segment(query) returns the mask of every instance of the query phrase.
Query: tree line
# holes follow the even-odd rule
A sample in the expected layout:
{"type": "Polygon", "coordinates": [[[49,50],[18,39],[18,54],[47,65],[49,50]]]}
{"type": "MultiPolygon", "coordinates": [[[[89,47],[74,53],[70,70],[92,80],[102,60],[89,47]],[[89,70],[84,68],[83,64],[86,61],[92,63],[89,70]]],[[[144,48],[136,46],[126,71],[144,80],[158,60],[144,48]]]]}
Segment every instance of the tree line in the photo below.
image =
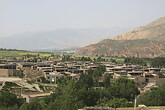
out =
{"type": "Polygon", "coordinates": [[[101,57],[93,58],[93,59],[90,57],[83,57],[85,56],[79,57],[75,57],[71,55],[65,54],[64,53],[62,60],[63,61],[96,61],[94,62],[107,61],[105,59],[101,57]]]}
{"type": "Polygon", "coordinates": [[[165,57],[158,57],[151,59],[147,58],[149,59],[145,58],[138,58],[132,57],[134,58],[128,57],[130,58],[125,58],[124,63],[136,64],[139,65],[146,66],[148,62],[151,66],[152,67],[161,68],[165,67],[165,57]]]}

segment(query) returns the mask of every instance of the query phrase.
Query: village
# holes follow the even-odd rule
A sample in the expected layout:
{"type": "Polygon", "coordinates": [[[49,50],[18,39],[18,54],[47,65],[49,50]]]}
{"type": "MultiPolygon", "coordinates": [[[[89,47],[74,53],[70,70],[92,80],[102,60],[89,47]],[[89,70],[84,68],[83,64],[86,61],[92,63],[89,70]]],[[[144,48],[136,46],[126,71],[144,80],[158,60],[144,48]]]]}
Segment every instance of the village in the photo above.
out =
{"type": "MultiPolygon", "coordinates": [[[[141,94],[149,90],[154,87],[157,87],[165,81],[165,68],[153,68],[149,66],[143,66],[130,64],[118,63],[110,61],[98,61],[100,62],[94,61],[64,61],[62,60],[64,56],[62,55],[55,55],[50,57],[49,56],[48,60],[42,61],[33,62],[25,60],[22,60],[18,58],[14,60],[10,60],[3,58],[0,59],[0,90],[3,91],[9,91],[15,94],[20,97],[23,97],[25,100],[25,102],[29,102],[34,98],[40,98],[51,94],[57,86],[57,83],[61,81],[63,79],[71,79],[76,82],[79,80],[81,74],[87,74],[87,72],[90,68],[94,70],[100,65],[106,66],[106,70],[99,80],[100,83],[104,81],[104,75],[106,74],[110,74],[111,78],[110,82],[113,83],[117,78],[121,77],[125,77],[129,79],[134,80],[141,94]]],[[[39,58],[39,54],[37,57],[39,58]]],[[[31,58],[33,57],[35,56],[31,56],[31,58]]]]}

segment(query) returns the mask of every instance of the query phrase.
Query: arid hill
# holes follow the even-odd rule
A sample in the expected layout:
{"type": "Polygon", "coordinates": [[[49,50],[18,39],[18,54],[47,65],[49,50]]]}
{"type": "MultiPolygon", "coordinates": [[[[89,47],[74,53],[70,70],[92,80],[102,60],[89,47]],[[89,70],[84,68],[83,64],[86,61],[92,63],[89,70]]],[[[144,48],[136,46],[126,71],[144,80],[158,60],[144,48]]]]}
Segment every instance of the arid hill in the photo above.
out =
{"type": "Polygon", "coordinates": [[[83,48],[76,51],[76,54],[83,55],[90,55],[109,56],[128,57],[140,57],[145,58],[143,57],[151,58],[161,56],[165,56],[165,17],[162,17],[155,21],[145,26],[144,26],[134,29],[133,30],[117,36],[111,39],[106,39],[99,42],[98,43],[89,45],[83,48]]]}

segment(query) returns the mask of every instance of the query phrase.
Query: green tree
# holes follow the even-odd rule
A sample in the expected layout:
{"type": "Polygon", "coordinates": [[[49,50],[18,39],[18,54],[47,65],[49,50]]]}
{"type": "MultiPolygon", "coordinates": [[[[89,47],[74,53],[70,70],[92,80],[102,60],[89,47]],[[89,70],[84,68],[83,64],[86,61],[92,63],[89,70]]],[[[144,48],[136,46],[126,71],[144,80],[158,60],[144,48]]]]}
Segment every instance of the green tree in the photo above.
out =
{"type": "Polygon", "coordinates": [[[101,61],[101,57],[98,57],[96,61],[99,62],[101,61]]]}
{"type": "Polygon", "coordinates": [[[54,55],[55,54],[51,53],[51,57],[54,57],[54,55]]]}
{"type": "Polygon", "coordinates": [[[93,72],[92,68],[89,68],[87,71],[88,74],[91,75],[92,75],[94,71],[93,72]]]}
{"type": "Polygon", "coordinates": [[[78,80],[77,85],[80,89],[81,88],[83,87],[87,89],[93,87],[93,79],[91,74],[83,74],[83,72],[80,76],[79,80],[78,80]]]}
{"type": "Polygon", "coordinates": [[[0,110],[18,110],[19,109],[17,105],[8,107],[2,107],[1,105],[0,110]]]}
{"type": "Polygon", "coordinates": [[[96,58],[93,58],[93,61],[96,62],[96,58]]]}
{"type": "Polygon", "coordinates": [[[63,55],[62,60],[63,61],[71,61],[71,55],[63,55]]]}
{"type": "Polygon", "coordinates": [[[34,99],[28,104],[29,103],[24,103],[20,108],[20,110],[46,110],[42,107],[45,105],[42,105],[42,102],[41,104],[39,99],[34,99]]]}
{"type": "Polygon", "coordinates": [[[151,65],[153,67],[165,67],[165,58],[163,57],[157,57],[153,59],[152,58],[151,65]]]}
{"type": "Polygon", "coordinates": [[[16,57],[12,57],[12,60],[17,60],[16,57]]]}
{"type": "Polygon", "coordinates": [[[93,89],[93,88],[86,90],[88,89],[83,88],[79,89],[79,93],[78,91],[79,95],[78,95],[80,100],[82,100],[85,105],[88,106],[95,106],[97,104],[97,100],[98,100],[100,96],[99,97],[99,92],[98,91],[93,89]]]}
{"type": "Polygon", "coordinates": [[[124,59],[124,63],[128,63],[142,65],[147,65],[146,61],[145,60],[141,58],[137,58],[133,57],[134,58],[126,58],[124,59]]]}
{"type": "Polygon", "coordinates": [[[155,88],[151,89],[151,92],[147,92],[143,94],[140,95],[137,100],[137,104],[144,104],[148,106],[165,106],[165,94],[164,96],[165,92],[165,84],[162,85],[157,88],[155,88]]]}
{"type": "Polygon", "coordinates": [[[109,74],[105,74],[104,79],[104,87],[108,88],[109,86],[110,88],[110,81],[111,75],[109,74]]]}
{"type": "Polygon", "coordinates": [[[3,107],[11,107],[17,105],[18,105],[18,100],[16,95],[9,92],[1,92],[0,95],[0,106],[3,107]]]}
{"type": "Polygon", "coordinates": [[[113,85],[109,88],[108,88],[112,95],[117,98],[126,98],[128,100],[133,100],[135,96],[139,95],[137,94],[141,94],[140,93],[137,87],[136,86],[134,81],[133,80],[122,77],[121,77],[117,79],[113,85]]]}
{"type": "Polygon", "coordinates": [[[98,82],[100,77],[102,76],[102,73],[103,75],[106,70],[106,67],[102,65],[99,65],[93,73],[92,75],[94,84],[94,86],[99,86],[99,82],[98,82]]]}
{"type": "Polygon", "coordinates": [[[165,77],[162,72],[158,72],[159,79],[160,78],[164,78],[165,77]]]}
{"type": "Polygon", "coordinates": [[[104,105],[104,106],[116,108],[129,107],[133,106],[133,104],[129,103],[129,101],[127,99],[123,98],[113,98],[115,99],[111,100],[104,105]]]}
{"type": "Polygon", "coordinates": [[[95,77],[99,78],[98,77],[102,76],[102,74],[106,71],[106,67],[102,65],[99,65],[93,73],[93,77],[95,78],[95,77]]]}
{"type": "MultiPolygon", "coordinates": [[[[65,82],[65,86],[64,84],[60,86],[59,86],[61,90],[60,93],[61,91],[61,95],[59,95],[55,98],[54,102],[49,104],[48,106],[48,110],[76,110],[80,108],[84,107],[83,101],[82,100],[78,98],[78,89],[77,91],[75,82],[71,81],[73,80],[68,80],[65,82]]],[[[56,91],[54,92],[58,92],[60,91],[56,91]]]]}

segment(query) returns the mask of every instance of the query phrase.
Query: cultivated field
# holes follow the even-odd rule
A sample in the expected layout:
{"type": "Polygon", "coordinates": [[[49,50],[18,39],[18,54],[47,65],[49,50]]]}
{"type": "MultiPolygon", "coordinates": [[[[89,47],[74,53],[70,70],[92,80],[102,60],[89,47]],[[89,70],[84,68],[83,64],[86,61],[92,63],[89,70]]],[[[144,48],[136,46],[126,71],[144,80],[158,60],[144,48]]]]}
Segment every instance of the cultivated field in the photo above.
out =
{"type": "MultiPolygon", "coordinates": [[[[21,51],[14,51],[4,50],[0,50],[0,57],[15,57],[24,56],[28,54],[29,55],[37,55],[38,53],[37,52],[33,52],[21,51]]],[[[46,56],[47,57],[51,55],[50,53],[40,53],[41,58],[42,57],[46,56]]]]}

